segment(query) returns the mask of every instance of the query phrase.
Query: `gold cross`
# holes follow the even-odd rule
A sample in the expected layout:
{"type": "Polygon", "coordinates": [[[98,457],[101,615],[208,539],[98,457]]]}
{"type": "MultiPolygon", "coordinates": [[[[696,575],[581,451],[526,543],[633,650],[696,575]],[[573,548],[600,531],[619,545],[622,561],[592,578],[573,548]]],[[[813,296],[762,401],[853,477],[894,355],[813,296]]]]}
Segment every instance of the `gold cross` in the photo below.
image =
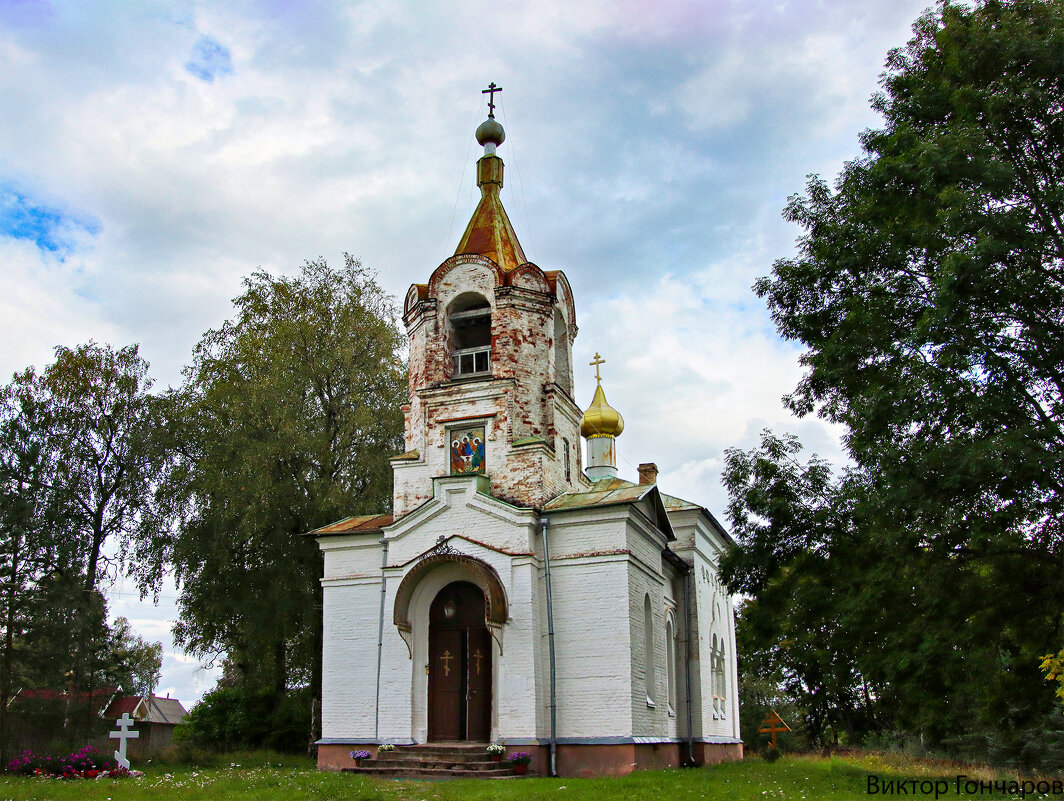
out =
{"type": "Polygon", "coordinates": [[[589,362],[590,365],[595,367],[596,371],[596,379],[598,383],[601,383],[601,377],[599,373],[599,365],[605,363],[605,360],[600,357],[599,353],[596,352],[595,357],[593,361],[589,362]]]}
{"type": "Polygon", "coordinates": [[[450,654],[449,650],[445,650],[440,658],[444,665],[445,676],[449,676],[449,662],[455,658],[450,654]]]}
{"type": "Polygon", "coordinates": [[[481,660],[483,656],[482,652],[478,648],[473,654],[476,664],[476,671],[477,675],[480,675],[481,669],[481,660]]]}

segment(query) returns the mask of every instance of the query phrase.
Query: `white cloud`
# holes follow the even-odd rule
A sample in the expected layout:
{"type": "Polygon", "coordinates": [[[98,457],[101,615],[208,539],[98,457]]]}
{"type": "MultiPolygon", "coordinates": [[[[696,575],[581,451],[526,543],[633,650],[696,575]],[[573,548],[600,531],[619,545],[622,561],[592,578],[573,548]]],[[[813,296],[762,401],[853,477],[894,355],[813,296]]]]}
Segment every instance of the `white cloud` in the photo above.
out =
{"type": "MultiPolygon", "coordinates": [[[[227,317],[243,276],[258,268],[292,271],[305,259],[351,252],[381,272],[382,284],[398,296],[450,254],[474,202],[470,136],[485,113],[480,91],[489,80],[504,86],[499,109],[508,133],[506,204],[529,255],[546,269],[564,269],[574,285],[579,319],[578,366],[597,350],[607,356],[607,393],[629,422],[618,449],[629,461],[657,460],[665,487],[721,511],[723,500],[716,480],[724,447],[754,445],[761,425],[797,431],[830,452],[836,434],[815,420],[793,421],[778,400],[797,381],[796,350],[778,341],[749,284],[789,251],[796,232],[777,217],[787,195],[802,188],[806,172],[832,173],[857,153],[856,132],[875,121],[866,104],[888,48],[903,43],[924,1],[653,2],[649,0],[513,3],[284,3],[85,4],[61,0],[51,4],[0,4],[0,132],[0,181],[15,181],[99,224],[61,264],[23,240],[0,237],[5,290],[0,301],[0,374],[46,362],[55,343],[139,341],[160,384],[176,383],[199,335],[227,317]],[[201,41],[218,45],[196,63],[212,82],[186,68],[201,41]]],[[[169,651],[163,683],[191,695],[212,679],[169,651]]],[[[141,614],[128,604],[124,613],[157,633],[177,614],[172,607],[141,614]]],[[[579,401],[590,399],[589,370],[578,373],[579,401]]]]}

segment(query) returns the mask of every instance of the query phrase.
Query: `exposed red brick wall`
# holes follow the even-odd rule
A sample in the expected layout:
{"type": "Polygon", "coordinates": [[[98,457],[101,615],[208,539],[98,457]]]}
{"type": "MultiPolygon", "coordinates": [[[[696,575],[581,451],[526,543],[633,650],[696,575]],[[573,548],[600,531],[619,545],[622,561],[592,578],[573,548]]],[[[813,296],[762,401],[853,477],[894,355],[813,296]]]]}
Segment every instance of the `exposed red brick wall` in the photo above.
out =
{"type": "Polygon", "coordinates": [[[520,267],[518,285],[508,285],[506,274],[482,257],[456,256],[436,269],[425,290],[409,292],[404,316],[409,336],[409,410],[406,414],[405,449],[419,451],[419,468],[410,464],[396,465],[393,512],[398,518],[431,497],[431,478],[450,474],[444,432],[449,420],[480,418],[489,426],[486,469],[492,494],[517,506],[538,507],[562,492],[577,488],[580,474],[579,408],[555,383],[555,314],[560,314],[566,322],[563,332],[565,381],[571,368],[571,339],[575,334],[571,298],[554,294],[548,286],[568,293],[568,284],[559,272],[551,282],[535,264],[520,267]],[[492,309],[490,382],[452,380],[452,338],[447,314],[457,298],[469,291],[485,297],[492,309]],[[564,441],[569,442],[570,480],[565,479],[564,441]],[[514,445],[529,438],[542,438],[542,442],[514,445]]]}

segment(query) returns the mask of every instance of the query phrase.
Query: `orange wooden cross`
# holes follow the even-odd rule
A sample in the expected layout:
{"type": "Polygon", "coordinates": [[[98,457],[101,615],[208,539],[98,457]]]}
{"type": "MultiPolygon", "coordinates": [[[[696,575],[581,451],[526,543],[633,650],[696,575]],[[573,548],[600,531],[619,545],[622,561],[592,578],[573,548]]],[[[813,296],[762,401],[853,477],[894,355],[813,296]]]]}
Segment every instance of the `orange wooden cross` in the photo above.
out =
{"type": "Polygon", "coordinates": [[[762,722],[762,727],[758,729],[759,733],[771,733],[771,745],[774,749],[777,745],[777,733],[792,731],[773,708],[762,722]]]}

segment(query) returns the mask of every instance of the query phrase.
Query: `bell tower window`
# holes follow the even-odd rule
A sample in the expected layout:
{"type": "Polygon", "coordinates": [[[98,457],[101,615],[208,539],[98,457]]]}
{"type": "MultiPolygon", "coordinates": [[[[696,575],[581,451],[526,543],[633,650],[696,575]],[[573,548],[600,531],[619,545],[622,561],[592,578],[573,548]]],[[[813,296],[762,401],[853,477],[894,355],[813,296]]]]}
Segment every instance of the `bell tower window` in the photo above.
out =
{"type": "Polygon", "coordinates": [[[473,293],[466,293],[458,297],[452,305],[448,318],[451,335],[453,367],[452,373],[453,377],[478,375],[490,373],[491,319],[491,308],[488,302],[483,296],[473,293]]]}
{"type": "Polygon", "coordinates": [[[570,348],[567,325],[557,307],[554,311],[553,332],[553,338],[555,373],[555,383],[571,396],[573,392],[573,385],[570,348]]]}

